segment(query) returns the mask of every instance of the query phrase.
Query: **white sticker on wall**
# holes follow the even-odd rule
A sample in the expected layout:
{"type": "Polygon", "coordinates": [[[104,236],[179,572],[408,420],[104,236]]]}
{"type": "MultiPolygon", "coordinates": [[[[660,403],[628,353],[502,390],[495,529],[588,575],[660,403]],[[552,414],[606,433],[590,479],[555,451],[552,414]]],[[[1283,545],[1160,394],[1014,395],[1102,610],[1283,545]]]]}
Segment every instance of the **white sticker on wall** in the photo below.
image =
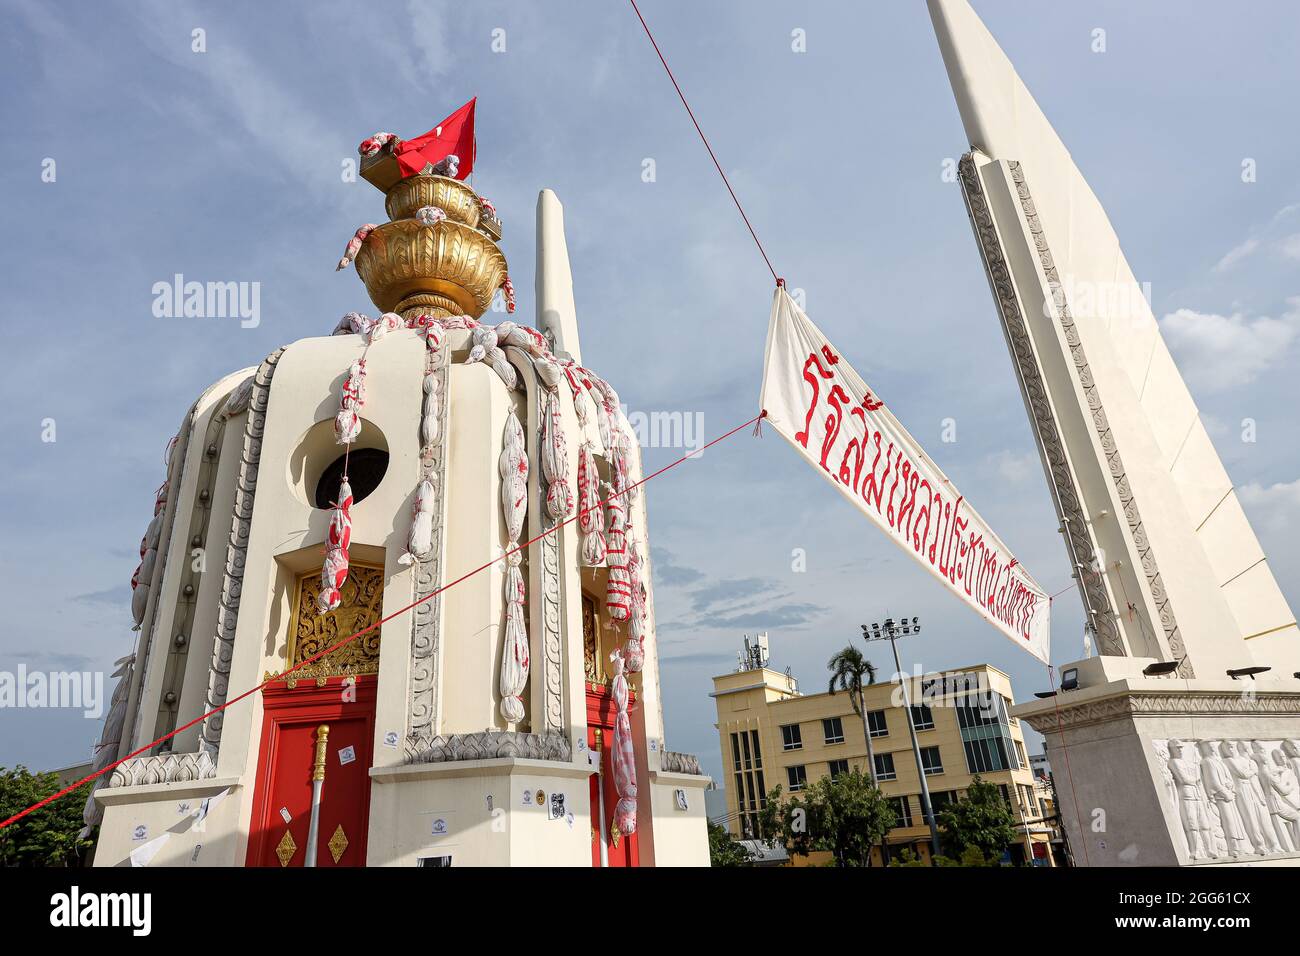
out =
{"type": "Polygon", "coordinates": [[[533,805],[533,795],[531,789],[526,788],[523,792],[522,796],[521,805],[527,807],[533,805]]]}
{"type": "Polygon", "coordinates": [[[383,739],[384,746],[391,749],[396,749],[399,741],[399,735],[397,731],[390,730],[385,735],[383,739]]]}
{"type": "Polygon", "coordinates": [[[340,765],[346,765],[355,761],[356,757],[355,748],[352,744],[339,750],[338,755],[340,765]]]}
{"type": "Polygon", "coordinates": [[[285,823],[287,824],[291,822],[292,816],[286,807],[281,807],[279,811],[280,815],[285,823]]]}
{"type": "Polygon", "coordinates": [[[449,826],[445,818],[437,817],[432,820],[431,829],[432,836],[443,836],[448,834],[449,830],[449,826]]]}
{"type": "Polygon", "coordinates": [[[148,836],[148,829],[146,825],[142,824],[137,824],[132,832],[132,840],[135,842],[141,842],[146,840],[148,836]]]}

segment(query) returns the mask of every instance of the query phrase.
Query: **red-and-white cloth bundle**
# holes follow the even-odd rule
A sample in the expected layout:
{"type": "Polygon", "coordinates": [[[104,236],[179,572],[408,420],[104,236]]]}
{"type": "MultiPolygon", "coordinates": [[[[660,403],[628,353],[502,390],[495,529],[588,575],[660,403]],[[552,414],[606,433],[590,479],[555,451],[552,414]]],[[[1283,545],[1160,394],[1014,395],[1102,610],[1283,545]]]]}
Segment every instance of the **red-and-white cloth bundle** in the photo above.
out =
{"type": "Polygon", "coordinates": [[[579,528],[582,534],[582,560],[584,565],[590,567],[604,566],[606,559],[605,516],[603,507],[600,502],[600,480],[590,443],[584,442],[580,450],[577,482],[578,486],[579,528]]]}
{"type": "Polygon", "coordinates": [[[507,723],[514,725],[523,721],[525,713],[521,696],[527,684],[530,662],[528,637],[523,609],[526,601],[526,589],[521,570],[522,554],[515,550],[522,534],[527,507],[529,467],[523,430],[512,408],[507,417],[503,438],[503,447],[499,460],[499,472],[501,479],[501,505],[509,551],[515,551],[506,557],[504,642],[500,675],[500,710],[507,723]]]}
{"type": "Polygon", "coordinates": [[[566,517],[572,512],[574,504],[573,493],[568,480],[568,460],[567,443],[563,427],[558,389],[553,389],[547,392],[542,435],[541,460],[543,475],[547,483],[546,506],[548,514],[557,521],[566,517]]]}
{"type": "Polygon", "coordinates": [[[631,724],[628,710],[629,702],[629,687],[625,672],[626,666],[622,651],[616,651],[611,655],[614,671],[612,689],[616,710],[614,722],[612,754],[615,789],[619,797],[614,812],[614,823],[623,835],[635,833],[637,824],[637,794],[636,765],[631,724]]]}
{"type": "Polygon", "coordinates": [[[368,157],[376,154],[383,148],[391,144],[394,149],[402,143],[401,139],[394,134],[387,132],[377,132],[370,137],[362,141],[358,147],[358,154],[368,157]]]}
{"type": "Polygon", "coordinates": [[[336,266],[336,271],[342,270],[353,262],[366,238],[378,227],[372,223],[367,223],[358,228],[345,247],[345,253],[336,266]]]}
{"type": "Polygon", "coordinates": [[[336,443],[346,445],[355,441],[361,430],[361,421],[360,414],[365,402],[365,389],[366,361],[362,358],[353,363],[348,376],[343,385],[340,398],[340,407],[335,420],[336,443]]]}
{"type": "Polygon", "coordinates": [[[608,567],[606,605],[607,612],[613,621],[623,623],[628,621],[631,613],[631,587],[627,568],[625,503],[621,495],[617,495],[609,484],[604,484],[606,520],[606,559],[608,567]]]}
{"type": "Polygon", "coordinates": [[[353,503],[353,493],[346,478],[341,481],[337,500],[334,504],[327,533],[325,557],[321,574],[321,589],[317,599],[317,609],[322,614],[334,610],[341,602],[341,589],[347,579],[349,571],[349,551],[352,527],[350,509],[353,503]]]}
{"type": "Polygon", "coordinates": [[[641,671],[644,663],[647,614],[646,598],[643,581],[643,565],[637,541],[629,533],[628,544],[627,564],[631,597],[629,636],[625,649],[628,673],[636,673],[641,671]]]}
{"type": "Polygon", "coordinates": [[[516,309],[516,304],[514,286],[508,275],[503,280],[501,287],[505,299],[507,314],[513,314],[516,309]]]}

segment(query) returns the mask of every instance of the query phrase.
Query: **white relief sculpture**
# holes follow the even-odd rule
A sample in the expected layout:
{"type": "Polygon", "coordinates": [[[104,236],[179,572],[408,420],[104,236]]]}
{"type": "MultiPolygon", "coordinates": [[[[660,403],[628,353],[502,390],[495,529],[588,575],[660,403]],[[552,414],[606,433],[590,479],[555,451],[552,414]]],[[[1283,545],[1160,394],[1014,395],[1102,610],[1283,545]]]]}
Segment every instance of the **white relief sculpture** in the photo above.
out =
{"type": "Polygon", "coordinates": [[[1173,739],[1168,742],[1169,757],[1167,766],[1173,780],[1181,819],[1190,857],[1195,860],[1214,856],[1214,843],[1211,831],[1210,809],[1201,782],[1200,768],[1197,761],[1186,754],[1182,740],[1173,739]]]}
{"type": "Polygon", "coordinates": [[[1236,801],[1236,788],[1233,775],[1214,740],[1204,740],[1197,745],[1203,758],[1201,762],[1202,782],[1207,796],[1218,811],[1218,821],[1226,842],[1228,855],[1235,858],[1251,851],[1236,801]]]}
{"type": "Polygon", "coordinates": [[[1236,742],[1223,741],[1222,750],[1228,766],[1236,782],[1236,804],[1248,837],[1256,852],[1262,854],[1281,852],[1268,815],[1262,790],[1259,785],[1258,770],[1245,741],[1236,742]]]}
{"type": "Polygon", "coordinates": [[[1255,760],[1260,770],[1260,779],[1264,787],[1264,796],[1273,820],[1273,828],[1277,833],[1284,852],[1293,853],[1300,847],[1300,782],[1281,748],[1269,753],[1257,739],[1251,748],[1255,754],[1255,760]]]}

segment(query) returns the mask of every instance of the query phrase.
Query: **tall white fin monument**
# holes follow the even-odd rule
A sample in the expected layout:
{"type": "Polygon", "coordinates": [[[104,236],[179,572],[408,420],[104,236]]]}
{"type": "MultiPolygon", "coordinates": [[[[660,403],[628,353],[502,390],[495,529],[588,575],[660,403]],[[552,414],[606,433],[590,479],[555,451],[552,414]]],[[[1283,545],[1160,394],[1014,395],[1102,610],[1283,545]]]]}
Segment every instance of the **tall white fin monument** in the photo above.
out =
{"type": "Polygon", "coordinates": [[[1055,698],[1023,705],[1015,712],[1045,735],[1073,853],[1079,865],[1208,865],[1250,861],[1300,863],[1300,823],[1294,815],[1300,767],[1300,631],[1101,205],[1013,66],[966,0],[928,0],[931,17],[970,147],[958,166],[963,193],[1099,656],[1061,666],[1062,688],[1055,698]]]}

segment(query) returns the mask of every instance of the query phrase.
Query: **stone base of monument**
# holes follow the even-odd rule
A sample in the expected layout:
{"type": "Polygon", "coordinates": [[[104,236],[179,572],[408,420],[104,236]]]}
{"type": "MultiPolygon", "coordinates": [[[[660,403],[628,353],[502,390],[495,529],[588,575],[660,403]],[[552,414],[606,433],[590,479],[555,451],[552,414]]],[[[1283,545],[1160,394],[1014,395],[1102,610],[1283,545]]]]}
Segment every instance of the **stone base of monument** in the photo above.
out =
{"type": "Polygon", "coordinates": [[[1152,677],[1142,674],[1152,659],[1120,657],[1094,657],[1061,667],[1062,685],[1070,685],[1072,670],[1078,684],[1051,697],[1019,705],[1011,712],[1045,736],[1060,811],[1076,866],[1175,866],[1268,865],[1300,866],[1300,679],[1186,679],[1176,676],[1152,677]]]}

